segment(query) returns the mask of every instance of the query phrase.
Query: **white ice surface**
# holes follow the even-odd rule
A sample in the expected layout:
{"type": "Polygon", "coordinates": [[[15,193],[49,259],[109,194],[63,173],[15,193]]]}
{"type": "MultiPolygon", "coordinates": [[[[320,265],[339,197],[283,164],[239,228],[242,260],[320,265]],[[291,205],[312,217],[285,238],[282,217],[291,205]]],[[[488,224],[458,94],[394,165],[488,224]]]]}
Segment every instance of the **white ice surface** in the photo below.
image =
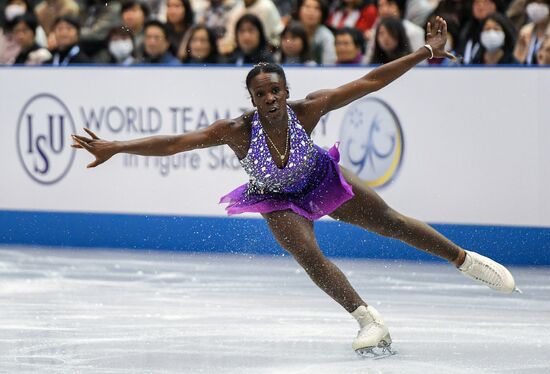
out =
{"type": "Polygon", "coordinates": [[[220,255],[9,248],[0,248],[0,373],[354,373],[550,373],[550,268],[512,268],[523,294],[502,295],[474,283],[446,264],[347,260],[335,260],[362,296],[382,313],[390,329],[398,355],[380,360],[361,359],[351,350],[351,342],[357,330],[356,322],[339,306],[314,286],[305,273],[289,257],[266,257],[243,255],[220,255]]]}

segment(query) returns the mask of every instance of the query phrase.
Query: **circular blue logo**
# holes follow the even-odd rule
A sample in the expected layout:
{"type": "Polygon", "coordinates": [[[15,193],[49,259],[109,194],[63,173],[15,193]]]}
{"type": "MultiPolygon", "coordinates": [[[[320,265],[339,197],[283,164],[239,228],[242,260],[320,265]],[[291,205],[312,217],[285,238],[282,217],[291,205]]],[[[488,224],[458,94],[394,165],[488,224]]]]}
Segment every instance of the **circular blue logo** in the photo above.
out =
{"type": "Polygon", "coordinates": [[[397,116],[390,106],[385,102],[376,98],[366,98],[352,104],[345,115],[340,130],[340,136],[341,144],[340,148],[342,165],[352,171],[371,187],[383,187],[392,181],[396,175],[401,165],[404,149],[404,141],[402,129],[397,116]]]}
{"type": "Polygon", "coordinates": [[[34,96],[23,106],[17,124],[17,142],[19,158],[27,174],[38,183],[50,185],[59,181],[67,174],[73,162],[75,155],[75,151],[70,145],[70,134],[76,132],[74,121],[66,105],[56,96],[47,93],[43,93],[34,96]]]}

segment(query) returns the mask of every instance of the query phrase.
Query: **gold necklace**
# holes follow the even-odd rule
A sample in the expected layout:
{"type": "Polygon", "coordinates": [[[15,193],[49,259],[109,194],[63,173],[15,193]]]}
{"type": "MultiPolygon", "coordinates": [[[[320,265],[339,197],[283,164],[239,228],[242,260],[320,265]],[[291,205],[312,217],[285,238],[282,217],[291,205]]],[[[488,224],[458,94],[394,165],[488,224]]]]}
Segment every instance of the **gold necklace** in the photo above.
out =
{"type": "Polygon", "coordinates": [[[287,133],[285,145],[285,149],[284,154],[281,155],[281,154],[276,146],[270,137],[265,129],[263,129],[264,133],[271,144],[279,156],[281,160],[281,162],[284,162],[285,159],[288,151],[289,135],[290,132],[288,126],[287,127],[287,133]]]}

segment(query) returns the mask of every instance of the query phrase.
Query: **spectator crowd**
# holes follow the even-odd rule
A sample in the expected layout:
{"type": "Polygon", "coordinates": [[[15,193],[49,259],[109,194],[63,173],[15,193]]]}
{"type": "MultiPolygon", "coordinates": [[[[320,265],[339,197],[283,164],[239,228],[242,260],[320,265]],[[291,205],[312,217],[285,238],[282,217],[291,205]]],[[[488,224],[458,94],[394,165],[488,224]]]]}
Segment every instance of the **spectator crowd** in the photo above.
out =
{"type": "Polygon", "coordinates": [[[91,64],[158,64],[171,65],[194,64],[253,64],[261,62],[276,62],[284,64],[326,65],[363,64],[384,64],[416,50],[425,44],[426,24],[441,15],[448,23],[447,50],[459,57],[456,61],[445,58],[428,60],[425,64],[436,65],[466,64],[485,65],[509,64],[550,65],[550,0],[212,0],[0,0],[0,64],[41,64],[62,66],[80,63],[91,64]]]}

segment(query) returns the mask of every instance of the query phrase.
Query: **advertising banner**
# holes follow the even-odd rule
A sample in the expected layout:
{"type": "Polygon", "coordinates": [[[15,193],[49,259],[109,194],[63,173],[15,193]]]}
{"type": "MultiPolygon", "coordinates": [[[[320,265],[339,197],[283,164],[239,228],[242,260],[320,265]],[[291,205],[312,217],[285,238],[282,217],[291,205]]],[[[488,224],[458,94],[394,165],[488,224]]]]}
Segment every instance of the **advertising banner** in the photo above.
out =
{"type": "MultiPolygon", "coordinates": [[[[203,129],[219,118],[234,118],[253,108],[245,84],[246,68],[111,68],[83,67],[70,69],[10,68],[0,69],[2,183],[0,199],[0,210],[19,210],[97,212],[207,216],[225,216],[224,207],[217,204],[219,197],[248,180],[234,154],[225,146],[187,152],[165,157],[118,155],[96,169],[85,169],[93,159],[88,153],[70,148],[72,133],[84,134],[82,128],[87,127],[104,139],[123,140],[158,135],[175,135],[203,129]]],[[[325,148],[340,141],[341,163],[378,191],[396,210],[431,222],[503,225],[550,226],[549,172],[550,122],[549,106],[544,104],[550,82],[544,69],[421,69],[413,70],[386,88],[323,117],[313,135],[314,141],[325,148]]],[[[291,100],[298,100],[316,90],[336,87],[364,75],[368,68],[286,68],[291,100]]]]}

